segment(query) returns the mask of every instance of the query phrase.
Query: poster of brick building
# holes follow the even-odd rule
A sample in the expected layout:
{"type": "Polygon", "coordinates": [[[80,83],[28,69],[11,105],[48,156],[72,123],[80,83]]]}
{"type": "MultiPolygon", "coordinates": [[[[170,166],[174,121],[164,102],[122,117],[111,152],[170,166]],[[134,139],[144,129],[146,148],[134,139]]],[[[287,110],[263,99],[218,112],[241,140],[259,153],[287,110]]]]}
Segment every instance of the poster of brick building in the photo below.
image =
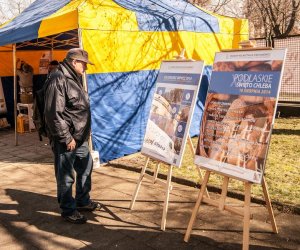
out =
{"type": "Polygon", "coordinates": [[[156,87],[148,121],[145,135],[141,152],[153,158],[175,166],[180,166],[188,134],[194,108],[197,97],[204,64],[203,61],[163,61],[160,70],[156,83],[156,87]]]}
{"type": "Polygon", "coordinates": [[[286,49],[277,49],[275,50],[254,50],[223,52],[216,53],[211,80],[205,104],[205,109],[200,130],[199,140],[196,151],[195,164],[200,166],[206,169],[215,171],[231,177],[255,183],[261,183],[262,178],[264,171],[272,128],[274,121],[282,74],[284,61],[286,53],[286,49]]]}

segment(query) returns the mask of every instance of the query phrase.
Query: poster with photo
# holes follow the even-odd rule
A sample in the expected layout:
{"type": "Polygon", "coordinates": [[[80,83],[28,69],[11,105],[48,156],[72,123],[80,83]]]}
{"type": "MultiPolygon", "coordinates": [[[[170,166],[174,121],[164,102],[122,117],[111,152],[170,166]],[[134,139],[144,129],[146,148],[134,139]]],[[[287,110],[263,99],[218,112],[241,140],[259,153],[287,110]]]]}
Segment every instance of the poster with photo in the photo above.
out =
{"type": "Polygon", "coordinates": [[[204,61],[163,61],[161,65],[160,71],[157,79],[156,86],[146,130],[141,152],[153,158],[175,166],[180,166],[187,138],[194,108],[198,93],[201,78],[204,65],[204,61]]]}
{"type": "Polygon", "coordinates": [[[274,121],[277,103],[280,87],[286,50],[280,49],[275,50],[260,50],[242,51],[222,52],[216,53],[211,80],[206,100],[204,113],[202,121],[195,159],[195,164],[209,170],[215,171],[241,180],[249,181],[255,183],[261,183],[262,178],[264,171],[273,123],[274,121]]]}
{"type": "Polygon", "coordinates": [[[39,62],[39,74],[48,74],[48,67],[51,60],[51,52],[49,51],[45,51],[42,55],[39,62]]]}

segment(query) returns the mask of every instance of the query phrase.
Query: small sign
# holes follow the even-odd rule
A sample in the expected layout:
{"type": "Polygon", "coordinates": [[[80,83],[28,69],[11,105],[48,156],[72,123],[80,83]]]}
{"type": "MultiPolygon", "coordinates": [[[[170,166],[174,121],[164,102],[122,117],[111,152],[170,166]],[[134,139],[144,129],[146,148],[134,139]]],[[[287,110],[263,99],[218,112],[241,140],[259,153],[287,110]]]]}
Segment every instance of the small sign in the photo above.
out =
{"type": "Polygon", "coordinates": [[[39,74],[48,74],[48,67],[51,60],[51,55],[50,51],[45,51],[42,55],[39,62],[39,74]]]}

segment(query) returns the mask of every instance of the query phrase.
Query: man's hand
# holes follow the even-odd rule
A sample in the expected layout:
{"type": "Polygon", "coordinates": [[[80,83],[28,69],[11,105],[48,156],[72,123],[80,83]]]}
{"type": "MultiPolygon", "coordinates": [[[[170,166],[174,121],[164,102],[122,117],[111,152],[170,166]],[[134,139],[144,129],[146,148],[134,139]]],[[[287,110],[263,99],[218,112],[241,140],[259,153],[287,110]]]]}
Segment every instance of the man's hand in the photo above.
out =
{"type": "Polygon", "coordinates": [[[72,141],[68,144],[67,145],[67,150],[69,151],[73,151],[75,149],[76,145],[76,142],[73,138],[72,141]]]}

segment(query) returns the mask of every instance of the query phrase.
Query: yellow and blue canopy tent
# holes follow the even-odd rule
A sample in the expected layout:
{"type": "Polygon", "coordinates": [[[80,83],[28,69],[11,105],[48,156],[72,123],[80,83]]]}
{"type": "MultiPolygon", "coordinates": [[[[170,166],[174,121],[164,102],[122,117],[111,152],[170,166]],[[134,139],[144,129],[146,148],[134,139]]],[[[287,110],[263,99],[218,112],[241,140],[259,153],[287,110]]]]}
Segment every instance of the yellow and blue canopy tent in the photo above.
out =
{"type": "MultiPolygon", "coordinates": [[[[14,107],[17,101],[15,69],[14,65],[17,57],[27,61],[38,73],[39,61],[45,51],[51,51],[52,59],[60,60],[64,58],[67,49],[74,47],[81,47],[87,50],[95,66],[90,66],[87,71],[86,80],[91,103],[92,119],[92,136],[94,148],[100,152],[102,162],[136,152],[140,149],[144,134],[153,94],[155,81],[157,76],[161,61],[165,59],[171,59],[180,54],[181,50],[185,47],[186,57],[198,60],[204,60],[207,66],[190,132],[192,136],[198,134],[199,126],[205,98],[207,85],[215,52],[225,49],[238,48],[239,41],[248,39],[248,20],[227,17],[213,14],[183,0],[36,0],[21,14],[0,28],[0,75],[4,84],[4,91],[8,96],[7,100],[11,98],[12,75],[15,80],[14,107]]],[[[37,82],[42,78],[37,74],[35,78],[37,82]]],[[[12,109],[8,103],[8,110],[13,113],[12,109]]]]}

